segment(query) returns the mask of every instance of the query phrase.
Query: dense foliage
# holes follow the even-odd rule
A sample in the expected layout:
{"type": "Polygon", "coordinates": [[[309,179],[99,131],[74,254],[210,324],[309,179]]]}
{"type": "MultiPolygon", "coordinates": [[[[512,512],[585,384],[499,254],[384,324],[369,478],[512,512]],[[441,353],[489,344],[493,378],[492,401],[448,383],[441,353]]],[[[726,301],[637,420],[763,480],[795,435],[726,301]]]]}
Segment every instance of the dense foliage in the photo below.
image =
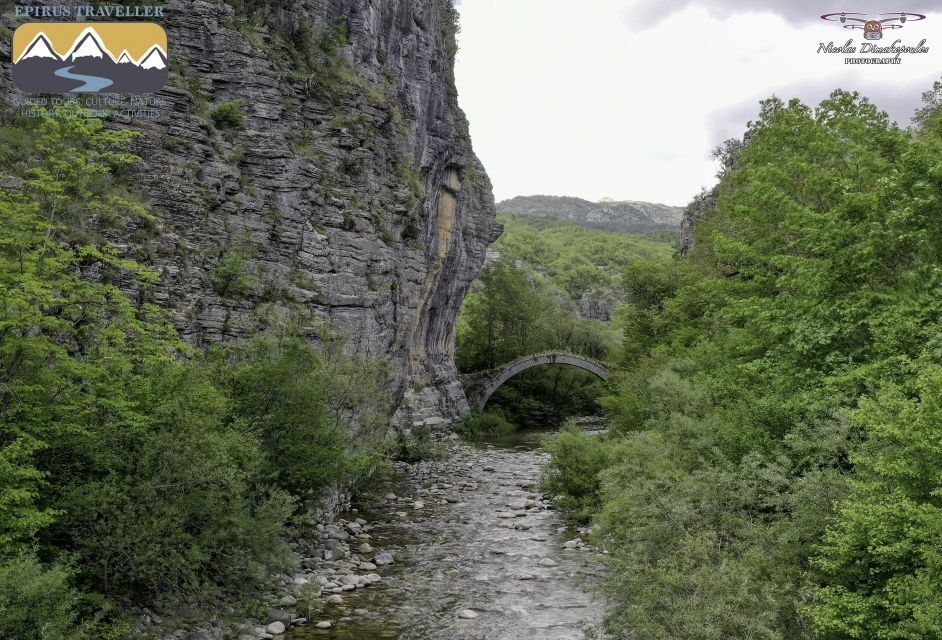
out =
{"type": "Polygon", "coordinates": [[[545,275],[576,300],[593,288],[619,287],[622,269],[626,266],[640,261],[657,263],[667,261],[674,251],[670,243],[674,238],[673,232],[659,232],[646,235],[627,234],[589,229],[559,220],[502,213],[498,216],[504,227],[504,232],[492,247],[501,254],[523,261],[540,273],[545,275]]]}
{"type": "MultiPolygon", "coordinates": [[[[731,145],[715,208],[697,227],[695,252],[669,267],[635,265],[624,271],[624,286],[630,296],[618,392],[605,398],[613,433],[603,441],[610,458],[594,484],[581,478],[551,488],[588,509],[611,561],[609,630],[619,638],[922,639],[942,637],[942,414],[938,398],[942,389],[942,270],[942,125],[936,85],[912,130],[901,130],[863,97],[838,90],[814,109],[795,101],[766,100],[745,145],[731,145]]],[[[550,477],[564,480],[571,469],[595,469],[600,455],[588,435],[568,434],[558,443],[550,477]]]]}
{"type": "MultiPolygon", "coordinates": [[[[664,265],[673,251],[669,243],[635,235],[594,230],[552,219],[500,214],[505,230],[493,247],[501,258],[486,268],[465,301],[460,319],[457,346],[457,363],[462,372],[493,368],[522,356],[549,350],[569,351],[604,361],[614,352],[618,342],[618,324],[582,317],[577,303],[587,291],[602,291],[612,295],[623,285],[618,279],[623,267],[637,263],[664,265]]],[[[597,400],[603,390],[601,382],[591,374],[569,366],[546,366],[528,370],[512,378],[491,397],[488,414],[465,425],[469,434],[495,434],[507,431],[509,426],[536,428],[562,424],[567,417],[598,412],[597,400]]]]}
{"type": "MultiPolygon", "coordinates": [[[[486,269],[465,302],[459,323],[457,354],[458,367],[464,371],[478,371],[501,365],[522,356],[549,350],[561,350],[579,353],[593,358],[604,359],[608,350],[617,344],[617,335],[603,322],[580,317],[571,300],[548,279],[534,276],[524,267],[515,266],[510,258],[504,257],[486,269]]],[[[529,370],[513,378],[496,392],[489,405],[492,409],[502,409],[501,419],[525,427],[558,424],[567,416],[594,412],[601,385],[595,377],[581,370],[563,366],[546,366],[529,370]]]]}
{"type": "Polygon", "coordinates": [[[381,425],[383,366],[349,359],[324,330],[319,336],[322,348],[313,348],[300,327],[310,324],[288,309],[270,309],[263,322],[267,329],[246,343],[194,355],[179,339],[166,313],[147,302],[156,275],[118,250],[112,239],[147,238],[157,221],[133,195],[128,169],[137,160],[128,150],[133,133],[105,129],[99,119],[58,114],[30,128],[7,126],[0,133],[5,138],[32,140],[10,171],[17,173],[0,192],[0,446],[0,637],[18,640],[95,637],[121,633],[121,624],[95,625],[113,603],[153,606],[201,606],[250,595],[289,559],[283,538],[289,518],[328,486],[354,483],[377,466],[377,450],[351,438],[351,424],[367,432],[381,425]]]}

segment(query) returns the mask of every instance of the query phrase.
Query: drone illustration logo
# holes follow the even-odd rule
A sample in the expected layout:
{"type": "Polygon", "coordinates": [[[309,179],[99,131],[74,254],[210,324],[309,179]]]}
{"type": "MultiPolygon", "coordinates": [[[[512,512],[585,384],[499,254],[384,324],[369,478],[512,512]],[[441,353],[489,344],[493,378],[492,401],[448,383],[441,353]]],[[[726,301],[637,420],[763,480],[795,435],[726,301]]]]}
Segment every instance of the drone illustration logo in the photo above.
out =
{"type": "Polygon", "coordinates": [[[821,15],[822,20],[839,22],[843,24],[845,29],[863,29],[865,40],[880,40],[883,36],[883,31],[889,29],[901,29],[907,21],[918,21],[923,20],[927,17],[921,14],[906,12],[897,12],[881,14],[882,18],[874,19],[867,14],[842,12],[821,15]]]}

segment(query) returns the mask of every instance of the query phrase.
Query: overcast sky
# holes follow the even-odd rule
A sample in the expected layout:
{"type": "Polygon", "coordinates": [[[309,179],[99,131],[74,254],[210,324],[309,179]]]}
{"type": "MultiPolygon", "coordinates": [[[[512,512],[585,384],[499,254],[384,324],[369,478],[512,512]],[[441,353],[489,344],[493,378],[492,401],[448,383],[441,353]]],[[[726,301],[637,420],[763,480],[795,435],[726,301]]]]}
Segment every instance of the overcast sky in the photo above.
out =
{"type": "Polygon", "coordinates": [[[888,0],[620,0],[460,0],[460,47],[456,69],[460,103],[469,117],[474,146],[492,179],[497,200],[532,194],[569,195],[595,200],[607,197],[683,205],[703,187],[715,183],[711,149],[728,137],[741,136],[747,121],[758,113],[758,101],[773,94],[815,104],[836,88],[861,91],[904,126],[920,102],[920,95],[942,75],[942,13],[930,11],[939,0],[908,0],[901,5],[888,0]],[[843,55],[817,54],[819,43],[863,42],[860,32],[818,19],[821,14],[840,10],[875,14],[900,10],[925,13],[928,18],[885,33],[879,44],[888,45],[898,38],[913,46],[925,37],[930,53],[905,56],[901,65],[847,67],[843,55]]]}

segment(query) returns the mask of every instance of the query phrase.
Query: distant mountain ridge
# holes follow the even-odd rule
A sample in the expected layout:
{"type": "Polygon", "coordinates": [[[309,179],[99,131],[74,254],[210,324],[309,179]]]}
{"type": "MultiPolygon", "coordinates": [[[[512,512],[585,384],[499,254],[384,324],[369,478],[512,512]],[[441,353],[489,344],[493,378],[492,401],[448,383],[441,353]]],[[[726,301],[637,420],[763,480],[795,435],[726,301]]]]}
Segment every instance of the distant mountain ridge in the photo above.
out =
{"type": "Polygon", "coordinates": [[[528,216],[561,219],[584,227],[629,233],[642,233],[663,229],[679,229],[684,208],[654,203],[635,201],[608,201],[594,202],[574,197],[537,195],[515,197],[497,204],[498,211],[528,216]]]}

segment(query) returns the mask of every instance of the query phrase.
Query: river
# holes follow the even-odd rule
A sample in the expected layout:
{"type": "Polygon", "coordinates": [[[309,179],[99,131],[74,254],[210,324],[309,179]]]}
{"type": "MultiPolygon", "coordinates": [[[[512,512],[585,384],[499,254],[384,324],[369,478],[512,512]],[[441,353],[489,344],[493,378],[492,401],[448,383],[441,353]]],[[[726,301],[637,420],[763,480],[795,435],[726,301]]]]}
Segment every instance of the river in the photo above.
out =
{"type": "Polygon", "coordinates": [[[86,83],[71,90],[71,92],[97,92],[112,85],[114,81],[107,78],[80,74],[76,74],[71,72],[74,66],[70,66],[61,68],[55,71],[54,75],[64,78],[86,83]]]}
{"type": "MultiPolygon", "coordinates": [[[[350,545],[367,543],[374,553],[388,551],[396,561],[374,570],[382,579],[373,585],[341,592],[320,613],[311,616],[309,625],[295,628],[281,638],[288,640],[370,640],[395,638],[401,640],[579,640],[597,637],[591,629],[599,625],[604,607],[592,586],[603,569],[598,556],[542,497],[536,485],[548,456],[538,448],[539,433],[525,432],[510,438],[476,444],[452,443],[448,459],[421,462],[413,467],[385,504],[371,511],[344,514],[345,519],[365,521],[364,531],[350,545]],[[317,622],[332,624],[330,629],[315,629],[317,622]]],[[[335,572],[328,561],[315,569],[322,583],[335,572]]]]}

